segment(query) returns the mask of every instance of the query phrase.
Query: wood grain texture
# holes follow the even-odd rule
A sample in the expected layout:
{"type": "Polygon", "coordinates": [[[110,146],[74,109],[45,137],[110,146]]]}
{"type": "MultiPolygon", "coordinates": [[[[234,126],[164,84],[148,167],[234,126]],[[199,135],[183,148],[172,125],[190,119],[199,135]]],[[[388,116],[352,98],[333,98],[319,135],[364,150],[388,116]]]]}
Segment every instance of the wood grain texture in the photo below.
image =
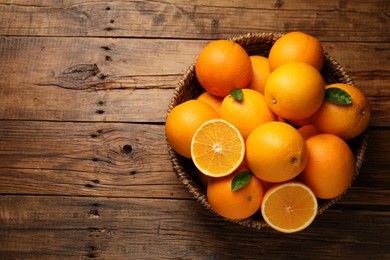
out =
{"type": "Polygon", "coordinates": [[[167,151],[163,125],[123,124],[108,124],[68,123],[21,121],[0,121],[0,147],[2,147],[0,155],[0,173],[1,177],[0,192],[16,194],[78,195],[118,197],[170,197],[189,198],[190,196],[181,186],[173,172],[167,151]]]}
{"type": "Polygon", "coordinates": [[[0,5],[0,11],[3,15],[4,22],[0,28],[0,34],[8,35],[71,36],[135,37],[186,38],[197,38],[206,39],[224,38],[247,32],[274,31],[291,31],[297,28],[305,28],[306,32],[319,37],[321,40],[385,42],[389,40],[389,28],[382,24],[387,22],[388,1],[321,1],[317,5],[309,4],[305,1],[278,1],[254,1],[250,3],[242,1],[203,1],[197,2],[185,0],[181,1],[74,1],[53,4],[49,1],[28,1],[24,0],[0,5]]]}
{"type": "Polygon", "coordinates": [[[119,259],[123,257],[131,259],[215,259],[259,259],[292,258],[290,257],[310,258],[313,251],[322,255],[322,259],[344,258],[348,257],[384,259],[390,255],[383,250],[389,239],[389,233],[379,232],[376,228],[389,225],[389,214],[385,212],[372,214],[369,210],[347,211],[338,209],[330,210],[318,217],[312,225],[304,232],[287,236],[268,229],[255,231],[232,224],[204,210],[194,200],[166,200],[162,203],[155,199],[121,199],[63,197],[59,200],[55,197],[6,196],[0,198],[0,208],[7,209],[7,214],[0,214],[0,228],[5,231],[0,238],[0,250],[4,255],[38,260],[37,255],[50,259],[67,257],[85,259],[97,257],[104,259],[119,259]],[[16,211],[8,210],[15,202],[20,206],[16,211]],[[339,222],[342,218],[352,219],[355,221],[339,222]],[[367,222],[367,215],[372,216],[371,221],[367,222]],[[306,250],[300,250],[303,242],[306,250]],[[41,214],[41,210],[46,210],[46,214],[41,214]],[[370,240],[374,235],[378,240],[370,240]]]}

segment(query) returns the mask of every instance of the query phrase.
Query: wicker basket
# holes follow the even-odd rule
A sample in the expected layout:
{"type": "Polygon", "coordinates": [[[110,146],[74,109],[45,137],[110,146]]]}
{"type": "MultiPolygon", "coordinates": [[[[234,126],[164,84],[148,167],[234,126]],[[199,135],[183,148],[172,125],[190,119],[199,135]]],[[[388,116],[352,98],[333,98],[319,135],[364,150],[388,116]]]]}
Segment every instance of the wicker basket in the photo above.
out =
{"type": "MultiPolygon", "coordinates": [[[[191,160],[183,157],[176,153],[168,142],[168,151],[170,155],[173,169],[179,179],[194,197],[197,200],[207,209],[214,212],[207,200],[206,190],[198,178],[195,167],[191,160]]],[[[247,51],[249,55],[257,55],[268,56],[269,51],[274,42],[284,34],[279,33],[256,33],[237,36],[229,39],[239,44],[247,51]]],[[[190,99],[196,98],[204,91],[197,80],[195,73],[195,63],[193,63],[179,82],[175,90],[168,108],[168,114],[173,107],[190,99]]],[[[340,82],[354,85],[354,83],[343,68],[328,54],[324,51],[324,64],[321,73],[323,77],[328,84],[333,83],[340,82]]],[[[367,145],[367,130],[359,136],[348,142],[355,156],[355,171],[354,180],[359,173],[364,157],[365,152],[367,145]]],[[[244,220],[235,220],[227,219],[230,221],[248,227],[256,229],[260,229],[268,226],[259,212],[254,215],[244,220]]],[[[324,200],[318,200],[318,214],[321,214],[332,205],[336,203],[342,196],[342,195],[335,198],[324,200]]]]}

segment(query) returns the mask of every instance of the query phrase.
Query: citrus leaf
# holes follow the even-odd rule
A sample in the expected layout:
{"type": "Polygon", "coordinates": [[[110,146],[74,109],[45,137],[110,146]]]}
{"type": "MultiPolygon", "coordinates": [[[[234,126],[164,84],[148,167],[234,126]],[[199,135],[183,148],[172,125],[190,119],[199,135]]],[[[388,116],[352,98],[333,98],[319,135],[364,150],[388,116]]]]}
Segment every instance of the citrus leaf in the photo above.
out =
{"type": "Polygon", "coordinates": [[[344,105],[348,105],[352,103],[352,97],[345,91],[339,88],[333,87],[335,88],[330,88],[326,89],[325,94],[325,100],[326,100],[335,104],[344,105]]]}
{"type": "Polygon", "coordinates": [[[232,181],[231,185],[231,189],[233,192],[243,187],[248,184],[252,177],[252,172],[248,171],[243,171],[235,176],[232,181]]]}
{"type": "Polygon", "coordinates": [[[242,89],[238,88],[231,90],[230,95],[235,99],[238,101],[241,101],[243,98],[243,93],[242,89]]]}

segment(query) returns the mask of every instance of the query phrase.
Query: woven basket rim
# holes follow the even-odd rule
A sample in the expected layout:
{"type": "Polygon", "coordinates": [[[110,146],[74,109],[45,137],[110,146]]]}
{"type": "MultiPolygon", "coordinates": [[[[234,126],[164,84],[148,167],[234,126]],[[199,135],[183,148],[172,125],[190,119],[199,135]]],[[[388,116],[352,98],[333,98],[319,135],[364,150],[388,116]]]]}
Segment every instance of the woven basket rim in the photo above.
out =
{"type": "MultiPolygon", "coordinates": [[[[246,219],[240,220],[227,219],[220,216],[214,211],[208,201],[204,188],[196,178],[196,173],[185,167],[191,164],[191,160],[183,157],[176,152],[166,139],[168,152],[170,156],[173,169],[177,177],[197,201],[205,208],[217,216],[240,225],[258,230],[269,226],[260,216],[254,217],[250,217],[246,219]]],[[[356,146],[353,150],[355,158],[355,169],[353,179],[349,187],[344,193],[333,199],[319,200],[317,216],[321,214],[341,199],[351,186],[358,175],[364,160],[368,139],[367,128],[362,134],[347,143],[351,146],[356,146]]],[[[198,93],[186,96],[189,87],[196,88],[195,62],[188,67],[188,68],[177,84],[168,106],[167,115],[177,105],[191,98],[194,98],[201,93],[202,89],[197,89],[198,93]]],[[[324,65],[321,73],[329,82],[327,83],[340,82],[355,85],[353,81],[342,66],[330,55],[324,50],[324,65]]],[[[244,47],[247,51],[253,46],[264,44],[272,45],[277,39],[281,37],[285,33],[262,32],[264,33],[251,33],[235,36],[227,39],[237,43],[244,47]]]]}

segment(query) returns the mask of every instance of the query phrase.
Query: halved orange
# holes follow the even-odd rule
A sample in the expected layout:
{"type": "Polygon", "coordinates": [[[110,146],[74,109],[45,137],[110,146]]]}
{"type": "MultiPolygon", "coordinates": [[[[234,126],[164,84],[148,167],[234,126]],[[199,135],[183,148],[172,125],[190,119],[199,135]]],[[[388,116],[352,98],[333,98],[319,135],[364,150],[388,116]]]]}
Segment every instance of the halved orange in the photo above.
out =
{"type": "Polygon", "coordinates": [[[285,233],[291,233],[303,230],[311,224],[315,218],[318,208],[317,200],[311,189],[307,186],[299,182],[293,181],[289,182],[278,184],[270,188],[266,193],[263,198],[261,209],[261,212],[264,219],[271,227],[278,231],[285,233]]]}
{"type": "Polygon", "coordinates": [[[237,169],[244,159],[245,149],[245,145],[244,140],[238,129],[228,122],[222,119],[212,119],[201,125],[195,133],[192,139],[191,148],[191,154],[193,162],[200,172],[208,176],[215,177],[222,177],[230,174],[237,169]]]}

